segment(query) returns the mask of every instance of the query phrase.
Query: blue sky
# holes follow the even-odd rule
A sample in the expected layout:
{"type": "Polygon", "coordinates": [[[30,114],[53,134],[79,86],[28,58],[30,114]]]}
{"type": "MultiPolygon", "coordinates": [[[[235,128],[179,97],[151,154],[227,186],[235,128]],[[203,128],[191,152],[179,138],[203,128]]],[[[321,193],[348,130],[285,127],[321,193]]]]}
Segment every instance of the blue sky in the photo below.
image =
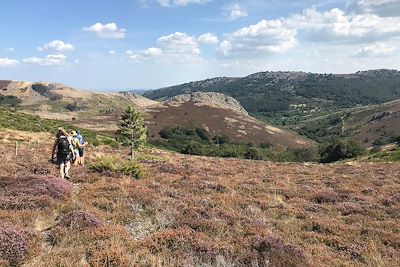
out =
{"type": "Polygon", "coordinates": [[[333,0],[321,1],[299,0],[244,0],[240,1],[214,0],[84,0],[55,1],[51,0],[3,0],[0,21],[0,79],[61,82],[74,87],[92,90],[150,89],[219,76],[243,76],[260,71],[293,71],[346,73],[361,70],[381,68],[399,69],[400,55],[400,0],[333,0]]]}

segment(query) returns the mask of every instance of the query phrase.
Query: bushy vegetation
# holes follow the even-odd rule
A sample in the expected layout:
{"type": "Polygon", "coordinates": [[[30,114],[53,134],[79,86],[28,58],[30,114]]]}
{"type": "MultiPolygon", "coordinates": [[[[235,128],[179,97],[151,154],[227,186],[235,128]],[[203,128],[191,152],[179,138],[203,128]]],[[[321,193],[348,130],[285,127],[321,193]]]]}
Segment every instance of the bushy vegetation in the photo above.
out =
{"type": "Polygon", "coordinates": [[[67,181],[51,176],[37,176],[27,175],[16,180],[14,177],[0,177],[0,188],[3,188],[0,191],[0,209],[5,210],[20,210],[32,208],[39,208],[44,209],[50,207],[55,200],[66,199],[71,192],[72,189],[70,185],[67,181]]]}
{"type": "Polygon", "coordinates": [[[341,140],[337,140],[330,143],[326,145],[321,145],[321,162],[328,163],[337,161],[345,159],[350,159],[362,155],[366,153],[366,149],[362,145],[356,141],[351,139],[345,139],[341,140]]]}
{"type": "Polygon", "coordinates": [[[24,229],[6,224],[2,223],[0,225],[0,266],[21,266],[24,260],[26,260],[27,256],[37,249],[38,243],[39,238],[35,232],[31,230],[24,229]]]}
{"type": "Polygon", "coordinates": [[[307,161],[318,162],[319,158],[318,150],[315,148],[302,148],[292,149],[279,147],[275,147],[269,143],[263,143],[258,147],[256,147],[252,144],[234,143],[228,137],[223,135],[211,136],[205,129],[195,128],[173,127],[175,128],[165,128],[160,131],[160,135],[164,140],[152,141],[151,143],[158,146],[185,154],[219,157],[248,159],[259,160],[284,161],[293,162],[303,162],[307,161]]]}
{"type": "Polygon", "coordinates": [[[0,107],[3,106],[13,107],[17,107],[22,101],[16,97],[14,96],[6,96],[0,95],[0,107]]]}
{"type": "Polygon", "coordinates": [[[144,171],[140,164],[134,161],[128,160],[122,160],[112,156],[105,156],[98,158],[94,161],[89,162],[87,165],[89,169],[102,173],[111,172],[117,173],[129,176],[136,179],[141,179],[144,175],[144,171]]]}
{"type": "Polygon", "coordinates": [[[48,86],[41,84],[33,84],[32,87],[33,90],[42,95],[48,98],[49,100],[54,101],[60,100],[63,99],[63,96],[58,94],[56,94],[53,92],[51,90],[48,86]]]}

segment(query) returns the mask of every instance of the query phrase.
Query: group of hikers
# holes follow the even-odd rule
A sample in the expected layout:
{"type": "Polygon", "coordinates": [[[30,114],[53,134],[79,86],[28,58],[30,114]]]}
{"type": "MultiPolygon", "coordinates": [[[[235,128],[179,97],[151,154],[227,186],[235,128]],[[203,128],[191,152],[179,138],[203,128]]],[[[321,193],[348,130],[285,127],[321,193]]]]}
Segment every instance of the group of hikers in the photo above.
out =
{"type": "Polygon", "coordinates": [[[84,166],[84,149],[87,144],[84,139],[79,130],[74,130],[69,133],[63,128],[59,128],[56,137],[53,147],[52,152],[52,163],[59,165],[60,174],[60,178],[64,179],[70,179],[69,171],[71,167],[71,162],[73,162],[75,166],[79,165],[84,166]]]}

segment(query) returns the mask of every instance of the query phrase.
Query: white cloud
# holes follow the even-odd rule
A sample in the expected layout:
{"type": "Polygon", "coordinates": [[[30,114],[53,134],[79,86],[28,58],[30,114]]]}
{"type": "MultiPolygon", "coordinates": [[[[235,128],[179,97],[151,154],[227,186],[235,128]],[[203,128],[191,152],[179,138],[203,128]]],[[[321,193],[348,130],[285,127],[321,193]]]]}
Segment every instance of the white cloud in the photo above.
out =
{"type": "Polygon", "coordinates": [[[152,57],[156,57],[162,54],[162,49],[158,48],[155,48],[154,47],[146,49],[143,53],[144,55],[152,57]]]}
{"type": "Polygon", "coordinates": [[[218,50],[222,55],[227,56],[261,57],[276,53],[284,52],[296,46],[297,42],[296,37],[296,30],[285,27],[281,20],[263,20],[256,24],[242,28],[237,31],[226,35],[224,41],[220,43],[220,46],[218,50]]]}
{"type": "Polygon", "coordinates": [[[217,44],[218,42],[218,37],[214,34],[210,33],[206,33],[201,35],[197,38],[198,42],[209,45],[217,44]]]}
{"type": "Polygon", "coordinates": [[[68,62],[66,61],[67,57],[65,55],[61,54],[58,54],[54,55],[47,55],[46,57],[42,58],[34,57],[22,59],[24,63],[32,64],[36,64],[42,66],[59,66],[64,65],[68,62]]]}
{"type": "Polygon", "coordinates": [[[114,50],[110,50],[109,53],[109,55],[115,55],[118,53],[114,50]]]}
{"type": "Polygon", "coordinates": [[[248,13],[244,10],[243,10],[239,4],[236,4],[226,7],[223,8],[224,12],[222,13],[229,18],[231,20],[236,20],[240,18],[247,17],[248,15],[248,13]]]}
{"type": "Polygon", "coordinates": [[[159,63],[172,63],[185,64],[198,63],[202,61],[200,56],[201,52],[198,46],[197,40],[198,38],[190,36],[185,33],[177,32],[172,34],[164,36],[159,37],[157,41],[157,47],[151,47],[146,49],[139,53],[135,53],[130,50],[126,51],[126,54],[129,60],[137,63],[146,60],[153,60],[159,63]]]}
{"type": "Polygon", "coordinates": [[[337,8],[328,11],[322,12],[317,11],[314,7],[306,10],[301,14],[294,15],[288,18],[283,21],[285,27],[297,30],[301,30],[305,32],[308,39],[317,42],[358,42],[362,43],[375,41],[396,36],[400,36],[400,18],[390,17],[382,17],[372,14],[347,14],[343,11],[337,8]]]}
{"type": "Polygon", "coordinates": [[[47,51],[49,50],[61,52],[69,51],[73,51],[74,50],[74,46],[72,44],[63,42],[64,41],[58,40],[54,40],[44,45],[37,48],[38,51],[47,51]]]}
{"type": "Polygon", "coordinates": [[[99,38],[112,39],[121,39],[125,38],[126,32],[126,30],[122,28],[119,28],[116,23],[109,23],[105,24],[99,23],[97,23],[89,27],[84,27],[83,30],[86,31],[95,33],[99,38]]]}
{"type": "Polygon", "coordinates": [[[140,55],[135,53],[131,50],[128,50],[124,53],[126,54],[129,61],[137,63],[141,62],[141,57],[140,55]]]}
{"type": "Polygon", "coordinates": [[[200,52],[197,41],[193,37],[189,36],[185,33],[180,32],[176,32],[176,33],[165,36],[160,37],[157,42],[157,43],[161,48],[165,57],[164,59],[168,61],[178,62],[185,63],[194,62],[200,60],[199,56],[200,52]]]}
{"type": "Polygon", "coordinates": [[[352,56],[355,57],[361,58],[382,57],[386,57],[391,55],[395,52],[396,48],[396,46],[383,43],[378,43],[370,45],[369,45],[362,48],[355,52],[352,56]]]}
{"type": "Polygon", "coordinates": [[[396,17],[400,16],[400,0],[354,0],[349,3],[347,8],[349,12],[364,13],[370,13],[379,15],[385,17],[389,17],[391,16],[396,17]]]}
{"type": "MultiPolygon", "coordinates": [[[[208,2],[212,0],[157,0],[157,1],[161,6],[165,7],[169,7],[174,5],[179,6],[186,6],[190,4],[203,4],[208,2]]],[[[141,1],[142,3],[143,5],[143,1],[141,1]]]]}
{"type": "Polygon", "coordinates": [[[232,48],[232,44],[228,41],[225,40],[221,42],[218,49],[217,49],[222,55],[226,56],[230,55],[232,48]]]}
{"type": "Polygon", "coordinates": [[[9,47],[5,49],[5,51],[10,53],[15,52],[15,49],[13,47],[9,47]]]}
{"type": "Polygon", "coordinates": [[[14,67],[19,64],[19,61],[14,59],[4,58],[0,58],[0,66],[1,68],[5,68],[14,67]]]}

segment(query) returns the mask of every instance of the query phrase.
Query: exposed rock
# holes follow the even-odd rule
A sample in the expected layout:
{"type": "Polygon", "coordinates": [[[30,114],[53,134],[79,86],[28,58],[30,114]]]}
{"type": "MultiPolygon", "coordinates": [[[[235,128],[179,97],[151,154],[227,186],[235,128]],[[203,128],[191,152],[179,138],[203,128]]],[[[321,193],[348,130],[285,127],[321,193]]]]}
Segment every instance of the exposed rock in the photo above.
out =
{"type": "Polygon", "coordinates": [[[164,103],[169,103],[174,104],[174,102],[181,103],[192,102],[211,106],[226,109],[230,109],[238,112],[242,114],[248,115],[248,113],[241,105],[237,100],[233,98],[220,93],[210,92],[205,93],[201,92],[195,92],[195,93],[180,95],[173,97],[164,103]]]}
{"type": "Polygon", "coordinates": [[[143,97],[143,96],[136,93],[130,92],[122,92],[119,94],[133,102],[134,105],[141,108],[145,108],[150,106],[158,104],[159,102],[143,97]]]}

